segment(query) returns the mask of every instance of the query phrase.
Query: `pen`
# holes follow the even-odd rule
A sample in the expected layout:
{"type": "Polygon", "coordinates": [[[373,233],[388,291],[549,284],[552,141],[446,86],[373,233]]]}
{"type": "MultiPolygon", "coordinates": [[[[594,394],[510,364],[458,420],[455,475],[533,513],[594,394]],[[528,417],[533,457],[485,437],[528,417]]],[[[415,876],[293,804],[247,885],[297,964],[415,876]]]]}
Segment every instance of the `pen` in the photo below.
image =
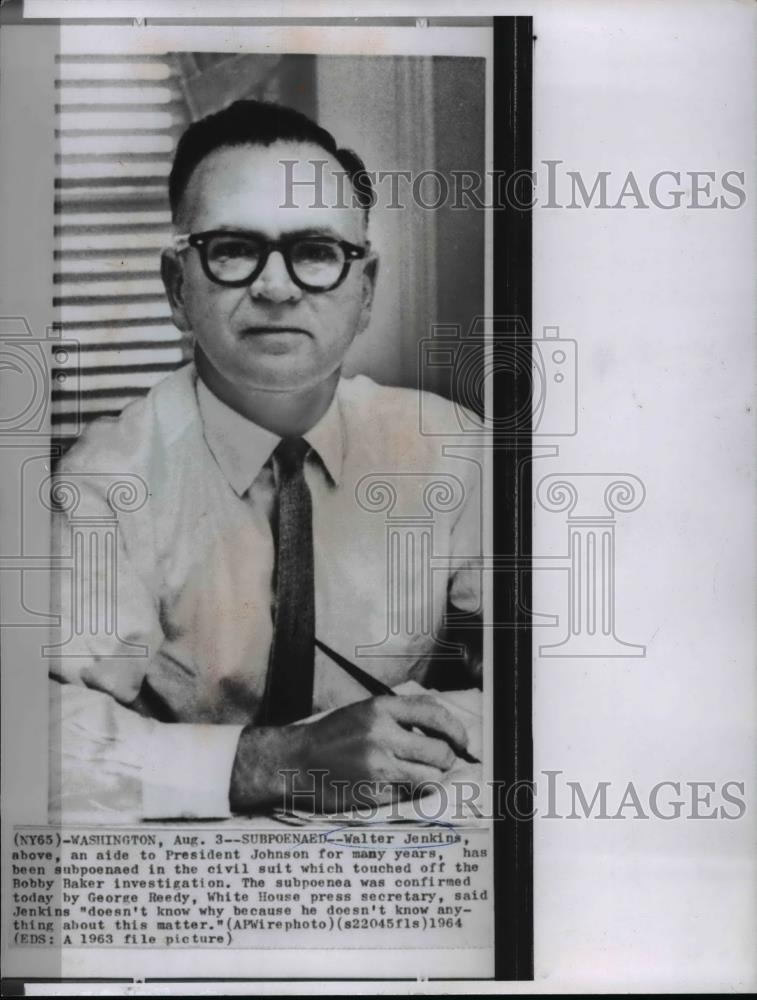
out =
{"type": "MultiPolygon", "coordinates": [[[[383,682],[368,673],[347,659],[316,637],[314,641],[317,647],[356,680],[360,683],[373,695],[382,695],[397,696],[396,692],[383,682]]],[[[459,750],[452,745],[453,750],[458,757],[466,762],[479,764],[481,761],[463,749],[459,750]]]]}

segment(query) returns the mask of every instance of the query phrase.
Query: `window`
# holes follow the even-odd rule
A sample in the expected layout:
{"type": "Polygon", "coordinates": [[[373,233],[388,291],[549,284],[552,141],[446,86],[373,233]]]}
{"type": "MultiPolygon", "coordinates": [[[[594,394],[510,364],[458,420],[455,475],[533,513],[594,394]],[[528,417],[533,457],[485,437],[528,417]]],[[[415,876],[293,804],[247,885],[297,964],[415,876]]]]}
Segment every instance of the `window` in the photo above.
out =
{"type": "Polygon", "coordinates": [[[172,324],[160,277],[160,249],[168,243],[171,225],[166,185],[175,142],[190,118],[180,79],[168,56],[60,55],[56,85],[58,89],[55,222],[54,307],[63,338],[79,342],[79,353],[53,369],[53,435],[66,448],[77,432],[77,408],[82,425],[100,415],[113,415],[190,357],[190,343],[172,324]],[[78,393],[70,377],[72,364],[78,364],[78,393]]]}

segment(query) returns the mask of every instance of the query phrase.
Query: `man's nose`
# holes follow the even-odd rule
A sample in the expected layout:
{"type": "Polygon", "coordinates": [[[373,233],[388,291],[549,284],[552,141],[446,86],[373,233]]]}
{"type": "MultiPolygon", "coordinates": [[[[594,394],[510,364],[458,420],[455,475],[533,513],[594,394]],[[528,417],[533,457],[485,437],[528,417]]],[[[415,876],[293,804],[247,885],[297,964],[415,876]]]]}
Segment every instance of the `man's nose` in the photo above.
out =
{"type": "Polygon", "coordinates": [[[250,292],[253,298],[262,298],[277,303],[292,301],[298,301],[302,295],[302,291],[292,280],[287,269],[282,253],[278,250],[271,250],[264,269],[251,285],[250,292]]]}

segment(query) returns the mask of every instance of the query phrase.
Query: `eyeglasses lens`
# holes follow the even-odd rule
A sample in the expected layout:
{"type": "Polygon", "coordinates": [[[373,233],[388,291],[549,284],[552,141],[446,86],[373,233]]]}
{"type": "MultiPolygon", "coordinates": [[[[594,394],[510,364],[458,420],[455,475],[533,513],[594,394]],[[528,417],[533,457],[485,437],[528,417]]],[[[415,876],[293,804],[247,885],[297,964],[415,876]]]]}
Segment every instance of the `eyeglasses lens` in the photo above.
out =
{"type": "MultiPolygon", "coordinates": [[[[300,239],[283,247],[294,273],[300,281],[309,286],[327,288],[339,279],[346,259],[343,250],[338,244],[326,240],[300,239]]],[[[215,236],[208,241],[206,249],[208,266],[215,277],[222,282],[240,282],[246,280],[257,270],[266,251],[265,244],[257,240],[230,234],[215,236]]]]}
{"type": "Polygon", "coordinates": [[[294,271],[298,278],[306,284],[316,287],[326,287],[332,284],[340,277],[345,261],[344,252],[338,244],[313,240],[301,240],[291,245],[291,263],[294,271]]]}
{"type": "Polygon", "coordinates": [[[262,245],[257,241],[231,236],[214,236],[207,243],[207,259],[210,270],[220,281],[241,281],[250,276],[258,267],[263,251],[262,245]]]}

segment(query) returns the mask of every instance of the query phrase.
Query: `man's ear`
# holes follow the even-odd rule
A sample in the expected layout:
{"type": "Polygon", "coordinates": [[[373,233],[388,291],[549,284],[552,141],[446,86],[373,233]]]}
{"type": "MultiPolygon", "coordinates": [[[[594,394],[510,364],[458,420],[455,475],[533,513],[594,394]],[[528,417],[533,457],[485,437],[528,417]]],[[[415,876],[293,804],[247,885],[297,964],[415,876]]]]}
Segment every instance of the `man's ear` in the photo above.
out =
{"type": "Polygon", "coordinates": [[[191,328],[186,313],[183,296],[183,269],[177,253],[172,249],[164,249],[161,255],[161,274],[166,294],[170,306],[173,321],[177,328],[183,332],[190,332],[191,328]]]}
{"type": "Polygon", "coordinates": [[[362,333],[367,327],[370,319],[371,311],[378,271],[379,260],[378,256],[374,255],[363,265],[362,286],[362,296],[361,311],[357,328],[357,334],[362,333]]]}

